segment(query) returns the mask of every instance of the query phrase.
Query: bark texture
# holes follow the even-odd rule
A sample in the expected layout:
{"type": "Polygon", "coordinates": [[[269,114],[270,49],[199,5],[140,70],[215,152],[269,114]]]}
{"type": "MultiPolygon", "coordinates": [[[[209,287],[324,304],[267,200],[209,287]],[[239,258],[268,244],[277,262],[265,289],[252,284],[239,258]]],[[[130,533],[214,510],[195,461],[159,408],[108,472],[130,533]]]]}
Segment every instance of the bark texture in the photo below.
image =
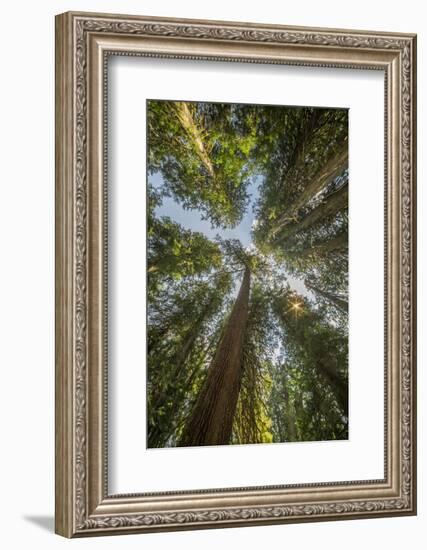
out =
{"type": "Polygon", "coordinates": [[[247,325],[250,287],[250,270],[246,268],[240,289],[211,364],[208,370],[206,378],[186,425],[179,446],[224,445],[230,442],[242,375],[243,355],[243,347],[247,325]]]}
{"type": "Polygon", "coordinates": [[[320,221],[336,214],[340,211],[348,207],[348,184],[346,183],[336,191],[327,197],[317,206],[313,209],[299,221],[286,226],[281,233],[278,234],[275,240],[278,243],[282,243],[299,232],[304,230],[320,221]]]}
{"type": "Polygon", "coordinates": [[[344,140],[340,148],[315,175],[304,187],[302,192],[293,203],[291,207],[283,213],[277,221],[277,224],[272,233],[274,235],[291,220],[296,218],[300,209],[307,205],[316,195],[324,189],[338,176],[342,174],[344,170],[348,168],[348,142],[344,140]]]}

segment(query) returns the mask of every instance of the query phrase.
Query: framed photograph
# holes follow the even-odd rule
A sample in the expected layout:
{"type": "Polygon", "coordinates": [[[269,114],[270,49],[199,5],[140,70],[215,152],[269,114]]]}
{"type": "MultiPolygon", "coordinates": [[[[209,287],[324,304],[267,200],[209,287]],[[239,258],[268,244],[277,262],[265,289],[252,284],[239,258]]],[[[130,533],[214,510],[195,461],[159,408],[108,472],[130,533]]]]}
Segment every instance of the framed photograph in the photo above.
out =
{"type": "Polygon", "coordinates": [[[415,188],[416,36],[409,34],[325,29],[68,12],[56,17],[56,533],[68,537],[406,515],[416,514],[415,337],[415,188]]]}

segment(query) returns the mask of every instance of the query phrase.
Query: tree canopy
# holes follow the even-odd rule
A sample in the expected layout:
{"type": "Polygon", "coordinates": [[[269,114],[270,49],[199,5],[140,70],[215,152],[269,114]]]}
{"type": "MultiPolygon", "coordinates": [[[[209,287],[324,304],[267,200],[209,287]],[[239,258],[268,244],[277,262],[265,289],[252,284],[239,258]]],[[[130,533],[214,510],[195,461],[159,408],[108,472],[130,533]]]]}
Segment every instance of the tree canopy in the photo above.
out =
{"type": "Polygon", "coordinates": [[[150,101],[148,111],[148,173],[161,172],[164,182],[163,193],[172,195],[187,208],[197,208],[216,226],[234,226],[240,221],[249,198],[246,191],[256,165],[250,161],[252,151],[256,142],[256,127],[251,116],[240,111],[233,105],[218,104],[150,101]]]}
{"type": "Polygon", "coordinates": [[[147,105],[148,181],[147,187],[148,373],[147,391],[148,447],[209,445],[346,439],[348,432],[348,111],[344,109],[268,106],[150,100],[147,105]],[[249,214],[252,218],[251,243],[244,246],[239,238],[229,237],[249,214]],[[181,208],[188,216],[188,224],[174,220],[174,208],[181,208]],[[212,231],[195,230],[194,217],[210,224],[212,231]],[[165,214],[164,201],[177,205],[165,214]],[[258,182],[258,192],[254,193],[254,182],[258,182]]]}

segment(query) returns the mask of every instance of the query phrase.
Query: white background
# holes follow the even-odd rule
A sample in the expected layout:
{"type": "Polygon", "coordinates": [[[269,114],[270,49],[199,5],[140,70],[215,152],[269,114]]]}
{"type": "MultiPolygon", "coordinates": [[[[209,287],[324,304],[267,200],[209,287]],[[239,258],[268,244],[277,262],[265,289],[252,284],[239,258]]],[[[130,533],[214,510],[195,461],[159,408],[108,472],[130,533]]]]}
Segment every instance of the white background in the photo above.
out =
{"type": "MultiPolygon", "coordinates": [[[[38,3],[15,0],[2,6],[2,53],[1,120],[1,169],[0,228],[1,255],[0,288],[1,355],[2,377],[0,401],[2,447],[0,475],[2,532],[1,546],[8,549],[37,548],[45,550],[68,547],[89,548],[148,548],[152,550],[172,547],[181,549],[231,547],[237,545],[250,549],[276,547],[329,549],[333,550],[381,547],[392,550],[404,548],[423,549],[427,527],[425,499],[427,489],[424,472],[426,433],[425,420],[427,415],[425,400],[419,398],[419,516],[415,517],[188,532],[66,541],[52,534],[54,484],[54,415],[53,400],[54,330],[53,297],[54,267],[53,257],[54,177],[54,62],[53,15],[71,9],[186,17],[239,20],[287,24],[420,32],[418,88],[422,97],[426,83],[422,2],[408,0],[404,3],[388,0],[354,2],[305,0],[283,3],[272,0],[260,2],[218,0],[214,2],[147,0],[143,2],[96,0],[67,2],[61,1],[38,3]]],[[[419,164],[419,347],[419,395],[426,393],[425,359],[426,349],[424,334],[427,303],[422,281],[427,275],[425,270],[426,226],[421,213],[426,211],[425,164],[420,157],[419,164]]],[[[419,151],[426,151],[426,107],[419,101],[419,151]]]]}
{"type": "Polygon", "coordinates": [[[192,61],[117,57],[110,60],[109,167],[109,319],[109,419],[109,490],[110,494],[208,488],[275,485],[300,483],[376,479],[383,479],[384,447],[383,441],[384,349],[383,253],[384,241],[384,73],[377,71],[357,71],[233,63],[207,63],[192,61]],[[349,440],[280,444],[161,449],[145,449],[146,429],[146,349],[144,324],[146,267],[143,243],[145,236],[145,154],[146,98],[178,99],[292,105],[310,105],[349,108],[350,180],[349,218],[350,224],[350,334],[349,349],[350,405],[349,440]]]}

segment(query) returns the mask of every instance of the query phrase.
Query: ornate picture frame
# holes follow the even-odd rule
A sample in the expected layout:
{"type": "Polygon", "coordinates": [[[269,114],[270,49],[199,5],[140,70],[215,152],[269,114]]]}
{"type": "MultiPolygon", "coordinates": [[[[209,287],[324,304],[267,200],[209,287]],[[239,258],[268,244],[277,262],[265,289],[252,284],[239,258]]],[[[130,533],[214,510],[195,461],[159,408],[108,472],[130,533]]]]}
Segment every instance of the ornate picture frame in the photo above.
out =
{"type": "Polygon", "coordinates": [[[271,524],[280,523],[410,515],[416,514],[416,219],[415,215],[416,139],[416,36],[411,34],[304,28],[229,22],[203,21],[70,12],[56,16],[56,511],[56,533],[68,537],[271,524]],[[107,61],[111,55],[178,58],[207,61],[222,61],[381,70],[385,77],[385,142],[384,151],[386,202],[386,330],[384,479],[208,490],[117,495],[108,493],[106,331],[106,235],[107,61]]]}

